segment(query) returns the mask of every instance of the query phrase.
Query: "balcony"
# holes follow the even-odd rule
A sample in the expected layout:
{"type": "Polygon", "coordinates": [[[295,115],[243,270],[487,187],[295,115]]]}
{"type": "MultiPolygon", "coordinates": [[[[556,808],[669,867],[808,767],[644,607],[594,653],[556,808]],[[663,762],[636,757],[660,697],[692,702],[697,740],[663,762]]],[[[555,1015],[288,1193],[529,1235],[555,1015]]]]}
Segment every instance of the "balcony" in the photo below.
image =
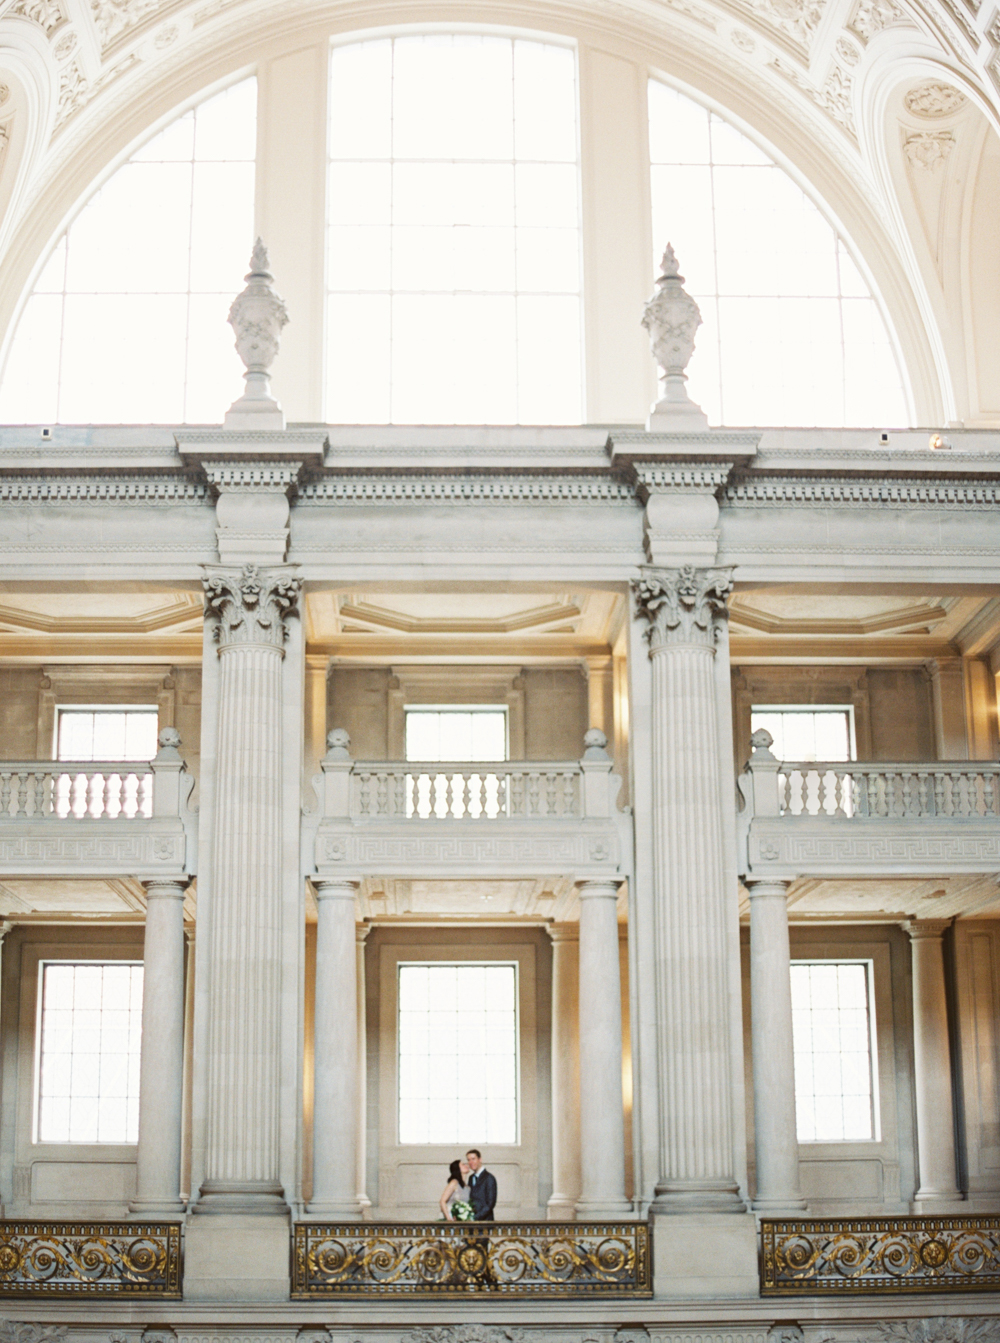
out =
{"type": "Polygon", "coordinates": [[[605,749],[606,739],[601,732],[588,732],[582,760],[565,762],[360,762],[350,759],[345,734],[334,731],[315,786],[320,806],[305,818],[304,829],[318,880],[359,879],[367,874],[444,879],[530,877],[570,874],[576,880],[622,879],[631,866],[631,817],[617,810],[616,802],[621,782],[605,749]]]}
{"type": "Polygon", "coordinates": [[[169,729],[161,734],[159,754],[150,762],[0,761],[0,861],[7,876],[48,877],[127,877],[177,879],[193,874],[197,850],[197,815],[187,805],[194,782],[181,759],[177,734],[169,729]]]}
{"type": "Polygon", "coordinates": [[[1000,765],[990,762],[871,763],[778,762],[771,753],[769,733],[754,733],[754,753],[738,782],[744,805],[738,817],[740,866],[747,880],[793,880],[800,876],[836,878],[947,876],[954,873],[992,873],[1000,867],[1000,765]]]}

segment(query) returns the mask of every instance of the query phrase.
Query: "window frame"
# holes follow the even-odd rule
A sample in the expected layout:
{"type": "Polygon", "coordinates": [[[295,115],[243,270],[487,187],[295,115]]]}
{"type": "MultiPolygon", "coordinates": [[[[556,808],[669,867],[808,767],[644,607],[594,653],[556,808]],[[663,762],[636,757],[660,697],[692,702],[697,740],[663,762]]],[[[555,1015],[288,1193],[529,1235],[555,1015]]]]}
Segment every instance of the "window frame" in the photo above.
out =
{"type": "MultiPolygon", "coordinates": [[[[403,705],[403,730],[404,758],[409,763],[411,758],[406,747],[407,733],[407,722],[411,714],[419,713],[450,714],[466,714],[487,713],[501,715],[504,721],[504,754],[501,760],[505,762],[510,760],[510,715],[508,706],[504,704],[472,703],[423,704],[416,703],[403,705]]],[[[493,763],[493,761],[477,761],[472,759],[450,758],[440,763],[472,764],[493,763]]],[[[412,757],[413,763],[437,763],[430,761],[424,761],[422,757],[412,757]]]]}
{"type": "MultiPolygon", "coordinates": [[[[157,721],[157,736],[159,728],[160,706],[155,703],[132,704],[118,703],[101,704],[97,703],[69,703],[57,702],[54,708],[52,757],[55,762],[82,763],[90,763],[86,761],[80,761],[75,757],[62,757],[59,753],[61,725],[63,714],[88,713],[118,714],[141,713],[156,717],[157,721]]],[[[130,760],[126,757],[92,756],[91,760],[112,763],[133,764],[142,762],[138,760],[130,760]]]]}
{"type": "MultiPolygon", "coordinates": [[[[759,713],[811,715],[842,713],[846,715],[848,726],[848,745],[849,755],[844,763],[857,761],[857,739],[855,721],[855,706],[850,703],[838,703],[820,704],[762,703],[752,702],[750,706],[751,733],[753,729],[753,716],[759,713]]],[[[806,763],[795,758],[791,763],[806,763]]]]}

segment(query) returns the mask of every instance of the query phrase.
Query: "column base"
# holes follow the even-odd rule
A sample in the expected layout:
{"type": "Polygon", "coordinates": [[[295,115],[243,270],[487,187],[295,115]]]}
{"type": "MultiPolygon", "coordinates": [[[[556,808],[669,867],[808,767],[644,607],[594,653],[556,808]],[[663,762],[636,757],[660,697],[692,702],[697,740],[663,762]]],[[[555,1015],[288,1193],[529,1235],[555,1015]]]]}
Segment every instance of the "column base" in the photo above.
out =
{"type": "Polygon", "coordinates": [[[305,1214],[310,1219],[319,1219],[331,1221],[363,1221],[362,1210],[358,1199],[339,1201],[334,1200],[330,1201],[325,1200],[313,1201],[306,1205],[305,1214]]]}
{"type": "Polygon", "coordinates": [[[635,1210],[633,1204],[628,1199],[603,1201],[597,1200],[586,1200],[580,1199],[575,1206],[575,1220],[582,1221],[598,1221],[635,1219],[635,1210]]]}
{"type": "Polygon", "coordinates": [[[214,1302],[230,1306],[251,1302],[288,1303],[290,1289],[289,1244],[290,1222],[288,1217],[261,1218],[254,1215],[230,1216],[190,1219],[185,1228],[184,1301],[214,1302]]]}
{"type": "Polygon", "coordinates": [[[171,1200],[157,1200],[137,1199],[130,1201],[128,1205],[129,1213],[137,1216],[151,1218],[168,1217],[179,1217],[185,1212],[187,1204],[179,1198],[171,1200]]]}
{"type": "Polygon", "coordinates": [[[958,1190],[951,1192],[937,1192],[925,1193],[918,1190],[911,1204],[911,1211],[916,1215],[967,1214],[969,1210],[968,1203],[958,1190]]]}
{"type": "Polygon", "coordinates": [[[571,1222],[576,1220],[576,1200],[570,1196],[562,1194],[552,1194],[546,1206],[546,1217],[548,1221],[564,1221],[571,1222]]]}
{"type": "Polygon", "coordinates": [[[754,1200],[751,1204],[752,1211],[757,1215],[772,1218],[800,1216],[808,1210],[808,1202],[802,1197],[791,1197],[786,1199],[776,1198],[760,1200],[754,1200]]]}
{"type": "Polygon", "coordinates": [[[743,1214],[747,1212],[747,1205],[741,1197],[736,1182],[719,1180],[715,1181],[670,1181],[657,1184],[650,1212],[654,1216],[678,1216],[688,1214],[743,1214]]]}
{"type": "Polygon", "coordinates": [[[278,1183],[250,1181],[222,1181],[210,1180],[202,1185],[198,1200],[193,1206],[192,1211],[200,1214],[227,1214],[243,1216],[287,1216],[290,1210],[285,1200],[282,1186],[278,1183]]]}
{"type": "Polygon", "coordinates": [[[760,1294],[756,1218],[745,1212],[740,1216],[720,1216],[712,1214],[675,1215],[657,1218],[653,1235],[653,1288],[655,1299],[697,1299],[715,1301],[723,1299],[755,1297],[760,1294]]]}

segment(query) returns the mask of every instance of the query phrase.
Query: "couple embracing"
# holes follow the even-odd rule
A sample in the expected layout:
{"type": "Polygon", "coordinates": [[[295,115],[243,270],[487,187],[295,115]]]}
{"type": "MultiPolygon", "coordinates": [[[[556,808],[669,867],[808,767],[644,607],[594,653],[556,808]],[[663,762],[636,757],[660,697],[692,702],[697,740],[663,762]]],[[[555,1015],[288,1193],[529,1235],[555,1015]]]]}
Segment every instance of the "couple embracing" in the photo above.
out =
{"type": "Polygon", "coordinates": [[[450,1164],[448,1181],[440,1198],[440,1208],[447,1221],[493,1221],[497,1194],[497,1183],[495,1177],[483,1167],[481,1154],[478,1149],[469,1149],[464,1160],[455,1160],[450,1164]]]}

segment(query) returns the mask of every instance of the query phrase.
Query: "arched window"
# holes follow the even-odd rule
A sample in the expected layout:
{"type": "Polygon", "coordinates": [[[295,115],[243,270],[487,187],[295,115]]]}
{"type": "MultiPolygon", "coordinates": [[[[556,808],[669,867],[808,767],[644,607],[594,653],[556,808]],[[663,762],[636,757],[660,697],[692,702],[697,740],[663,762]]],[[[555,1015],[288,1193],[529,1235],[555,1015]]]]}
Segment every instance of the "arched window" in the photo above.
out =
{"type": "Polygon", "coordinates": [[[428,34],[379,39],[334,48],[331,60],[328,207],[326,417],[330,422],[473,423],[575,423],[582,415],[579,183],[575,53],[564,46],[492,35],[428,34]]]}
{"type": "Polygon", "coordinates": [[[899,365],[880,309],[843,240],[812,201],[781,167],[726,121],[655,79],[648,87],[654,242],[659,256],[668,240],[673,243],[689,291],[699,303],[703,320],[688,370],[689,392],[713,424],[831,426],[909,424],[899,365]]]}
{"type": "Polygon", "coordinates": [[[253,239],[256,80],[250,77],[199,104],[146,143],[90,199],[64,233],[36,283],[16,329],[0,388],[0,421],[78,423],[219,422],[229,402],[240,394],[242,369],[226,319],[229,304],[240,289],[253,239]]]}

